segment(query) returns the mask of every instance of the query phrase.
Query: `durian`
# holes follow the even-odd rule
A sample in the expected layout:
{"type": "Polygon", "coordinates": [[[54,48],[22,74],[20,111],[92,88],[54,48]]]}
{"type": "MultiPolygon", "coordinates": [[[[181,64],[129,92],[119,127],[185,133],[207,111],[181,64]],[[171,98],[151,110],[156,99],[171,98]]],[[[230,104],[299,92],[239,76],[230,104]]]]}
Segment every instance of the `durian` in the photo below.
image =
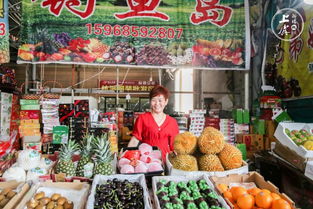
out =
{"type": "Polygon", "coordinates": [[[207,154],[205,155],[204,155],[199,158],[198,159],[199,169],[202,171],[224,171],[224,169],[219,159],[216,155],[212,154],[207,154]]]}
{"type": "Polygon", "coordinates": [[[186,132],[176,135],[174,142],[174,149],[177,154],[193,154],[196,149],[197,145],[197,137],[190,132],[186,132]]]}
{"type": "Polygon", "coordinates": [[[226,170],[238,168],[242,166],[242,154],[240,150],[234,146],[230,144],[226,143],[223,149],[218,155],[219,158],[222,164],[226,170]]]}
{"type": "Polygon", "coordinates": [[[224,135],[218,130],[212,127],[208,127],[204,129],[198,140],[198,146],[200,150],[203,154],[216,154],[220,152],[223,148],[225,143],[224,139],[224,135]]]}
{"type": "Polygon", "coordinates": [[[194,156],[185,154],[180,154],[178,155],[172,154],[170,155],[169,156],[169,160],[175,169],[177,169],[187,171],[198,171],[198,165],[197,160],[194,156]]]}

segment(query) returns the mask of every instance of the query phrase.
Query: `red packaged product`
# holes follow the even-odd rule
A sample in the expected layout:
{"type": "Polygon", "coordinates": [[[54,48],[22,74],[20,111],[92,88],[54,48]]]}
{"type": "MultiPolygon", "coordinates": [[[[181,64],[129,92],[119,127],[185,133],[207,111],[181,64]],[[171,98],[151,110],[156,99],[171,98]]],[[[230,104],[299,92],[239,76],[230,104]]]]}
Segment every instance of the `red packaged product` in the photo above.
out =
{"type": "Polygon", "coordinates": [[[123,156],[121,156],[130,160],[139,160],[140,158],[140,151],[138,150],[127,150],[123,156]]]}

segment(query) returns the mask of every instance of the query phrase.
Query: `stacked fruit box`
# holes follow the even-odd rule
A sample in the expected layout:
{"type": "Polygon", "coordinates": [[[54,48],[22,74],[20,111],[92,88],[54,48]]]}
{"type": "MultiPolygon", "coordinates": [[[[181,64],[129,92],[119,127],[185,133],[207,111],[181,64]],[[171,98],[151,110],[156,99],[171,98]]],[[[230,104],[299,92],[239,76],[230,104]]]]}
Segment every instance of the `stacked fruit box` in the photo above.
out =
{"type": "Polygon", "coordinates": [[[274,209],[283,208],[295,209],[295,203],[286,195],[284,193],[280,193],[278,188],[268,181],[264,180],[263,176],[256,172],[250,172],[246,174],[235,174],[222,177],[211,176],[210,178],[212,181],[219,194],[223,195],[228,204],[233,208],[256,208],[270,208],[274,209]]]}
{"type": "Polygon", "coordinates": [[[42,205],[46,208],[51,207],[49,208],[59,205],[64,206],[61,208],[67,208],[84,209],[88,195],[90,187],[89,183],[84,183],[76,181],[74,182],[52,182],[46,181],[48,182],[43,182],[34,184],[15,208],[16,209],[35,208],[32,206],[42,205]]]}
{"type": "Polygon", "coordinates": [[[206,175],[188,175],[186,176],[163,176],[165,177],[157,176],[153,177],[153,182],[152,186],[154,197],[155,208],[159,209],[164,208],[168,206],[172,206],[174,208],[211,208],[215,207],[220,208],[229,209],[229,207],[225,201],[221,196],[216,194],[214,190],[214,186],[206,175]]]}
{"type": "Polygon", "coordinates": [[[313,150],[309,150],[309,145],[313,139],[313,124],[311,123],[299,123],[285,122],[281,122],[277,127],[275,132],[274,135],[281,144],[288,147],[292,150],[293,150],[299,155],[305,158],[313,158],[313,150]],[[308,147],[306,149],[306,143],[305,145],[306,142],[308,147]]]}
{"type": "Polygon", "coordinates": [[[27,183],[23,183],[14,181],[9,181],[7,182],[0,182],[0,199],[1,199],[0,203],[0,207],[4,209],[15,209],[16,206],[25,194],[29,189],[30,187],[27,183]]]}
{"type": "Polygon", "coordinates": [[[93,181],[90,194],[87,202],[86,209],[90,209],[97,208],[94,206],[102,205],[104,204],[110,208],[123,208],[127,206],[133,207],[139,209],[139,208],[148,209],[152,208],[150,199],[146,183],[144,174],[130,175],[126,175],[118,174],[116,175],[105,176],[101,175],[96,175],[93,181]],[[114,202],[106,200],[111,194],[115,195],[115,200],[114,202]],[[129,188],[133,188],[130,191],[129,188]]]}

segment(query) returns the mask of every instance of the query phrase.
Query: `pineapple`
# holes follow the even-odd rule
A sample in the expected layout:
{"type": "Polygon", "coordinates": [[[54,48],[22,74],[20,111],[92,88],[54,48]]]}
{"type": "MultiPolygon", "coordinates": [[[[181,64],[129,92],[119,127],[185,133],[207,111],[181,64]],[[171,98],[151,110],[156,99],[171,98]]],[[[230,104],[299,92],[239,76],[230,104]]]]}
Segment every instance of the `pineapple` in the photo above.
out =
{"type": "Polygon", "coordinates": [[[59,156],[59,160],[56,167],[56,173],[63,173],[67,175],[65,176],[75,176],[75,166],[73,162],[72,161],[72,157],[73,153],[79,150],[79,146],[75,141],[71,140],[69,140],[67,144],[63,144],[60,150],[59,156]]]}
{"type": "Polygon", "coordinates": [[[79,161],[77,166],[76,175],[79,176],[84,177],[84,166],[89,163],[92,163],[91,157],[92,153],[92,142],[93,142],[95,138],[94,135],[92,135],[86,134],[83,139],[82,143],[81,144],[81,157],[79,161]]]}
{"type": "Polygon", "coordinates": [[[113,169],[111,164],[113,157],[113,155],[110,149],[110,143],[107,139],[107,134],[96,138],[96,142],[94,144],[94,149],[96,165],[94,169],[94,175],[100,174],[103,175],[109,175],[113,174],[113,169]]]}

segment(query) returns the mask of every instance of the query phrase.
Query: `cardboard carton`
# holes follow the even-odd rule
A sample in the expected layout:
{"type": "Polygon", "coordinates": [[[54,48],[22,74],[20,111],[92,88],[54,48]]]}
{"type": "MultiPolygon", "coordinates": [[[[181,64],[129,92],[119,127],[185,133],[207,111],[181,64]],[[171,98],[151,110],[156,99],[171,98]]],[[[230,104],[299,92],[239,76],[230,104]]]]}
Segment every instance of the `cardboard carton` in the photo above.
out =
{"type": "MultiPolygon", "coordinates": [[[[290,203],[291,208],[296,209],[295,204],[286,194],[282,193],[280,193],[278,188],[270,182],[265,180],[263,176],[256,172],[250,172],[246,174],[234,174],[223,177],[219,177],[213,176],[210,177],[215,186],[215,187],[220,194],[222,194],[222,192],[217,185],[222,183],[228,185],[232,183],[247,183],[251,182],[255,183],[256,186],[261,189],[266,189],[270,191],[278,194],[285,200],[290,203]]],[[[235,208],[234,207],[230,201],[227,201],[229,205],[233,208],[235,208]]]]}
{"type": "Polygon", "coordinates": [[[50,197],[52,195],[48,193],[53,193],[54,190],[60,192],[62,196],[66,197],[66,198],[74,203],[74,207],[80,209],[84,209],[86,204],[89,190],[90,186],[88,183],[84,183],[76,181],[74,182],[44,182],[38,183],[32,186],[19,203],[15,208],[16,209],[24,209],[28,201],[31,200],[38,190],[45,191],[46,195],[50,197]],[[70,192],[73,191],[78,194],[79,194],[79,196],[75,196],[70,192]]]}
{"type": "Polygon", "coordinates": [[[287,161],[294,166],[299,169],[303,172],[305,171],[306,165],[309,158],[305,158],[299,155],[288,147],[283,145],[279,142],[277,140],[274,150],[274,152],[285,160],[287,161]]]}
{"type": "Polygon", "coordinates": [[[3,209],[15,209],[16,206],[21,200],[25,194],[30,188],[30,186],[26,183],[19,182],[13,181],[9,181],[7,182],[0,182],[0,190],[7,188],[11,188],[13,190],[17,192],[17,194],[7,203],[3,209]]]}

